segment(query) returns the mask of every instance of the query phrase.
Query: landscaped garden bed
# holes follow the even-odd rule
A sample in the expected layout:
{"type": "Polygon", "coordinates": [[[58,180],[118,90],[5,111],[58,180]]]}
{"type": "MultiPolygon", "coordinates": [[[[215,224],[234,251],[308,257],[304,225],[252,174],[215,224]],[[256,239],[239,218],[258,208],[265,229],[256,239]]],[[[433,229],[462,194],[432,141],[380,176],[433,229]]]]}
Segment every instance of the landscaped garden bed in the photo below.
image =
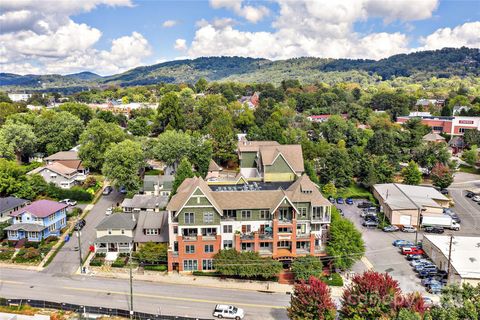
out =
{"type": "Polygon", "coordinates": [[[37,249],[33,247],[30,247],[26,248],[21,248],[13,259],[14,262],[17,263],[36,264],[39,263],[42,259],[42,255],[39,249],[37,249]]]}
{"type": "Polygon", "coordinates": [[[1,248],[0,249],[0,261],[9,261],[12,257],[15,252],[16,251],[12,248],[7,247],[3,247],[1,248]]]}
{"type": "Polygon", "coordinates": [[[92,259],[89,264],[91,266],[102,266],[105,262],[105,258],[106,254],[104,253],[96,253],[94,257],[92,259]]]}
{"type": "Polygon", "coordinates": [[[128,254],[126,253],[120,253],[116,260],[110,265],[114,268],[122,268],[126,266],[128,262],[128,254]]]}

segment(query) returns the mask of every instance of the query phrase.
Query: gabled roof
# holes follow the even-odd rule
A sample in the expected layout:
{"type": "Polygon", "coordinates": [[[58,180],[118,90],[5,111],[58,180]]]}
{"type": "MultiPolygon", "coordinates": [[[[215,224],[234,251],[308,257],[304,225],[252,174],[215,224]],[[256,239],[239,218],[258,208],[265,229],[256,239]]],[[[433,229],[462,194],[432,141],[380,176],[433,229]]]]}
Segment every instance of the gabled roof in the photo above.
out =
{"type": "Polygon", "coordinates": [[[135,232],[134,238],[134,242],[141,243],[152,241],[153,242],[169,242],[168,217],[168,211],[155,212],[151,212],[143,211],[139,213],[137,226],[135,232]],[[159,234],[155,235],[147,235],[144,233],[144,229],[159,229],[159,234]]]}
{"type": "Polygon", "coordinates": [[[55,162],[63,165],[69,168],[70,168],[77,170],[81,170],[85,168],[82,165],[82,161],[80,160],[59,160],[55,162]]]}
{"type": "Polygon", "coordinates": [[[437,133],[432,132],[427,134],[422,137],[422,140],[430,142],[436,142],[445,141],[446,139],[439,134],[437,133]]]}
{"type": "Polygon", "coordinates": [[[37,174],[44,170],[49,170],[53,172],[63,176],[67,178],[70,178],[77,173],[77,169],[74,169],[66,166],[59,162],[55,162],[51,164],[49,164],[49,165],[37,168],[27,173],[28,174],[37,174]]]}
{"type": "Polygon", "coordinates": [[[177,190],[177,192],[171,199],[167,206],[167,210],[172,211],[180,211],[187,202],[194,192],[198,189],[203,193],[220,215],[223,215],[223,212],[221,208],[212,196],[211,194],[212,192],[205,181],[201,178],[197,177],[189,178],[184,180],[177,190]]]}
{"type": "Polygon", "coordinates": [[[263,146],[259,149],[263,165],[273,165],[279,156],[281,155],[294,172],[304,172],[304,166],[302,150],[301,145],[279,145],[277,146],[263,146]]]}
{"type": "Polygon", "coordinates": [[[4,229],[4,230],[9,231],[14,231],[23,230],[29,232],[39,232],[45,229],[46,227],[42,225],[31,223],[16,223],[18,224],[13,224],[5,228],[4,229]]]}
{"type": "Polygon", "coordinates": [[[2,212],[10,210],[19,206],[27,203],[29,201],[24,199],[13,197],[3,197],[1,198],[0,199],[0,212],[2,212]]]}
{"type": "Polygon", "coordinates": [[[74,151],[60,151],[45,158],[44,160],[49,161],[68,160],[80,160],[79,155],[78,157],[78,152],[74,151]]]}
{"type": "Polygon", "coordinates": [[[120,229],[133,230],[137,223],[137,219],[136,214],[130,213],[115,213],[106,217],[99,223],[95,229],[97,230],[120,229]]]}
{"type": "Polygon", "coordinates": [[[164,208],[167,206],[168,200],[168,196],[154,195],[145,195],[135,194],[132,199],[125,198],[120,207],[127,208],[153,209],[164,208]]]}
{"type": "Polygon", "coordinates": [[[223,169],[212,159],[211,159],[209,164],[208,171],[220,171],[223,169]]]}
{"type": "Polygon", "coordinates": [[[323,197],[316,184],[312,182],[308,176],[304,174],[293,183],[286,191],[293,203],[294,202],[311,202],[313,206],[331,205],[329,201],[323,197]]]}
{"type": "Polygon", "coordinates": [[[255,141],[240,140],[237,144],[237,148],[239,152],[256,152],[258,151],[260,146],[276,146],[281,145],[276,141],[255,141]]]}
{"type": "Polygon", "coordinates": [[[67,204],[61,203],[55,201],[47,200],[38,200],[30,204],[11,213],[10,216],[17,216],[27,212],[36,217],[42,218],[47,217],[54,213],[67,207],[67,204]]]}

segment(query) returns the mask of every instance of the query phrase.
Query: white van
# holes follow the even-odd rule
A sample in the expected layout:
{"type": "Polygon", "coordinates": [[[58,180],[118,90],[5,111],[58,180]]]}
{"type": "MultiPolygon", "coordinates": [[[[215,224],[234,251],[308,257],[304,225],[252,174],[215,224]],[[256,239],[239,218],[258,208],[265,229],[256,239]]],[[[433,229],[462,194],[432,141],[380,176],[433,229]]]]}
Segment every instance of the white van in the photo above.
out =
{"type": "Polygon", "coordinates": [[[213,313],[214,317],[239,320],[244,318],[244,310],[231,305],[221,305],[219,304],[215,306],[213,313]]]}

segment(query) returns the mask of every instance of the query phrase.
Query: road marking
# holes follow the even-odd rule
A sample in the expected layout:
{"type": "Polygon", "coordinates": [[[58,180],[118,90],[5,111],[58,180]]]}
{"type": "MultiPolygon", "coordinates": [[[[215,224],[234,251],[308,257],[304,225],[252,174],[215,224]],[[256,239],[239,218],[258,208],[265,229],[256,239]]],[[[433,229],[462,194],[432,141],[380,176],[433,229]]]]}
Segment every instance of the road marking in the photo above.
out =
{"type": "Polygon", "coordinates": [[[367,268],[369,270],[374,270],[374,268],[373,264],[369,261],[367,257],[365,257],[365,256],[361,258],[361,260],[367,268]]]}
{"type": "Polygon", "coordinates": [[[13,284],[27,284],[24,282],[12,281],[8,280],[1,280],[0,283],[13,284]]]}
{"type": "MultiPolygon", "coordinates": [[[[150,294],[142,293],[134,293],[134,296],[140,297],[155,298],[170,300],[182,301],[197,302],[203,303],[222,304],[228,304],[226,305],[232,304],[244,306],[264,308],[277,309],[286,309],[286,307],[281,306],[277,306],[257,304],[244,303],[221,301],[215,301],[203,299],[189,298],[176,297],[170,296],[166,296],[150,294]]],[[[89,292],[106,293],[114,294],[119,295],[124,295],[129,293],[123,292],[106,290],[85,288],[69,287],[62,287],[63,289],[81,291],[89,292]]]]}

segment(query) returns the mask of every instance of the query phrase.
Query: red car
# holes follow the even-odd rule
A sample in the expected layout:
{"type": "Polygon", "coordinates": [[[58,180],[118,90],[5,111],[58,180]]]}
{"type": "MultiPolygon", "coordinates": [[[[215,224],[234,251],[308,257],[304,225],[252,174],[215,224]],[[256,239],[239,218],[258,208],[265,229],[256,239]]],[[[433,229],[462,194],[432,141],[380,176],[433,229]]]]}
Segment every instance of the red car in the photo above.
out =
{"type": "Polygon", "coordinates": [[[424,253],[425,252],[421,249],[417,247],[406,247],[402,248],[402,254],[405,255],[410,254],[423,255],[424,253]]]}

